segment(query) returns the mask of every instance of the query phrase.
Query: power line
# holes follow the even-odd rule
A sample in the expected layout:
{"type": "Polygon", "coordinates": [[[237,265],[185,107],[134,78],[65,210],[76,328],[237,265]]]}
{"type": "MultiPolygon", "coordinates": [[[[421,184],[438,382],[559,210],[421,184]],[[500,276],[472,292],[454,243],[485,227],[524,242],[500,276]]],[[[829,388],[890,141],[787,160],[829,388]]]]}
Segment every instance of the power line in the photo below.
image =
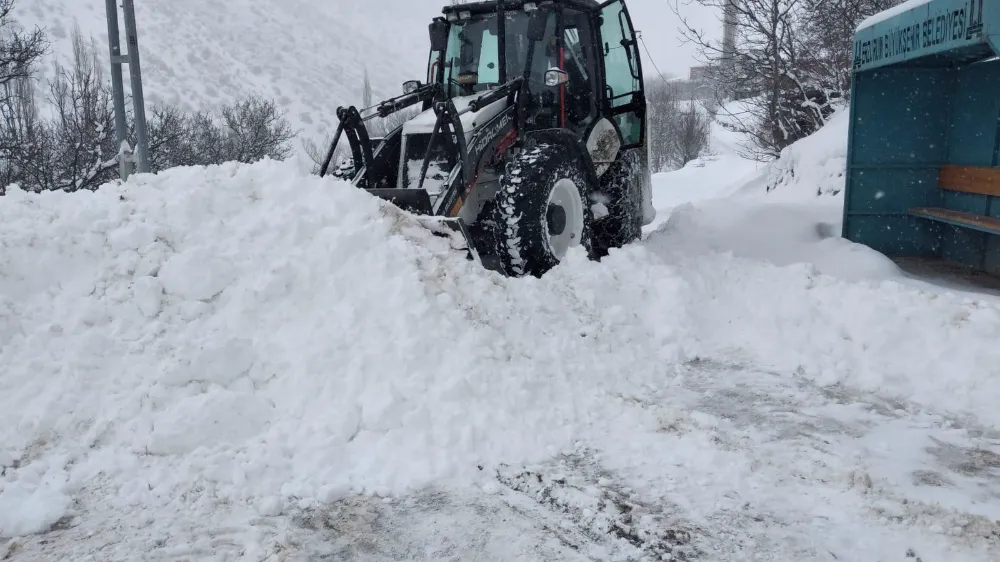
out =
{"type": "Polygon", "coordinates": [[[661,78],[667,85],[671,85],[670,81],[665,78],[665,77],[658,67],[653,59],[643,38],[641,32],[637,31],[636,34],[641,42],[649,60],[658,74],[661,78]]]}

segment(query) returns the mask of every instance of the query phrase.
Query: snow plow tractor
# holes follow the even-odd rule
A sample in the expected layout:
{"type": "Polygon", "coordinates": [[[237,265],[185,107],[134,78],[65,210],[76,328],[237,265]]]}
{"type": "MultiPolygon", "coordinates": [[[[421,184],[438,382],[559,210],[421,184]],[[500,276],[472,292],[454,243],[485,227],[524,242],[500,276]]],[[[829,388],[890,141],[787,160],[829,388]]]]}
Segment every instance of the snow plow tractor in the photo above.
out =
{"type": "Polygon", "coordinates": [[[542,276],[575,247],[583,247],[590,258],[599,260],[611,250],[640,238],[642,226],[653,221],[646,130],[646,106],[637,38],[624,0],[599,3],[593,0],[501,0],[446,6],[429,26],[430,50],[426,81],[405,82],[402,95],[367,108],[338,107],[339,126],[319,173],[326,176],[341,136],[348,140],[352,162],[349,180],[356,186],[422,218],[422,223],[465,242],[462,250],[485,267],[510,276],[542,276]],[[417,114],[374,143],[367,133],[366,122],[420,105],[417,114]]]}

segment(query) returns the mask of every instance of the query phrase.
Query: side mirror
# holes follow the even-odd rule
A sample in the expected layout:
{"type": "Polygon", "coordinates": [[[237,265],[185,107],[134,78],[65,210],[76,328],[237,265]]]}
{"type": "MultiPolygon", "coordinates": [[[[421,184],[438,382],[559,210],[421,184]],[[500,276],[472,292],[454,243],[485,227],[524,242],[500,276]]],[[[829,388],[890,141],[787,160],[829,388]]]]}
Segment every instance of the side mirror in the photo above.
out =
{"type": "Polygon", "coordinates": [[[551,68],[544,73],[544,81],[546,85],[552,87],[561,85],[567,83],[569,79],[568,73],[558,68],[551,68]]]}
{"type": "Polygon", "coordinates": [[[444,51],[447,47],[449,28],[447,21],[440,19],[435,19],[429,26],[429,31],[431,51],[444,51]]]}
{"type": "Polygon", "coordinates": [[[419,89],[423,84],[418,80],[410,80],[404,82],[402,87],[404,95],[413,93],[419,89]]]}

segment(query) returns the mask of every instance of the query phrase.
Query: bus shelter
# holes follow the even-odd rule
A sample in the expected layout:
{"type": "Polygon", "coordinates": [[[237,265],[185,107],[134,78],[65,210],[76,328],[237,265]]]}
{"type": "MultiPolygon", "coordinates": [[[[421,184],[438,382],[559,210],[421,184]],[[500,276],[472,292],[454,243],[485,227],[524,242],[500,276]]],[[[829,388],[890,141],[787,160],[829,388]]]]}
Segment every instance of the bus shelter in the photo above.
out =
{"type": "Polygon", "coordinates": [[[1000,151],[1000,4],[998,0],[912,0],[862,23],[854,40],[851,108],[842,236],[890,256],[936,258],[1000,274],[1000,151]]]}

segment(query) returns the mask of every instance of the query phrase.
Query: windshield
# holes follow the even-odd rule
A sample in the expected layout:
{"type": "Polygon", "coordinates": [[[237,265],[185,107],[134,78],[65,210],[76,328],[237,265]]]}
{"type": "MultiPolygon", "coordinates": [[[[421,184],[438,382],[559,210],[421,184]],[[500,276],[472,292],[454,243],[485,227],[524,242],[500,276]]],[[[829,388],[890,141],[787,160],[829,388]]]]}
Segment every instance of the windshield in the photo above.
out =
{"type": "MultiPolygon", "coordinates": [[[[500,76],[499,43],[497,33],[497,14],[491,13],[479,15],[470,19],[452,22],[443,62],[444,80],[449,97],[472,95],[498,85],[505,80],[500,76]]],[[[523,75],[527,69],[529,88],[543,85],[545,70],[559,65],[554,48],[546,48],[554,34],[555,19],[553,14],[548,14],[545,40],[535,43],[530,69],[526,67],[530,43],[527,34],[529,18],[526,12],[508,12],[505,17],[506,37],[505,53],[507,80],[523,75]]]]}

